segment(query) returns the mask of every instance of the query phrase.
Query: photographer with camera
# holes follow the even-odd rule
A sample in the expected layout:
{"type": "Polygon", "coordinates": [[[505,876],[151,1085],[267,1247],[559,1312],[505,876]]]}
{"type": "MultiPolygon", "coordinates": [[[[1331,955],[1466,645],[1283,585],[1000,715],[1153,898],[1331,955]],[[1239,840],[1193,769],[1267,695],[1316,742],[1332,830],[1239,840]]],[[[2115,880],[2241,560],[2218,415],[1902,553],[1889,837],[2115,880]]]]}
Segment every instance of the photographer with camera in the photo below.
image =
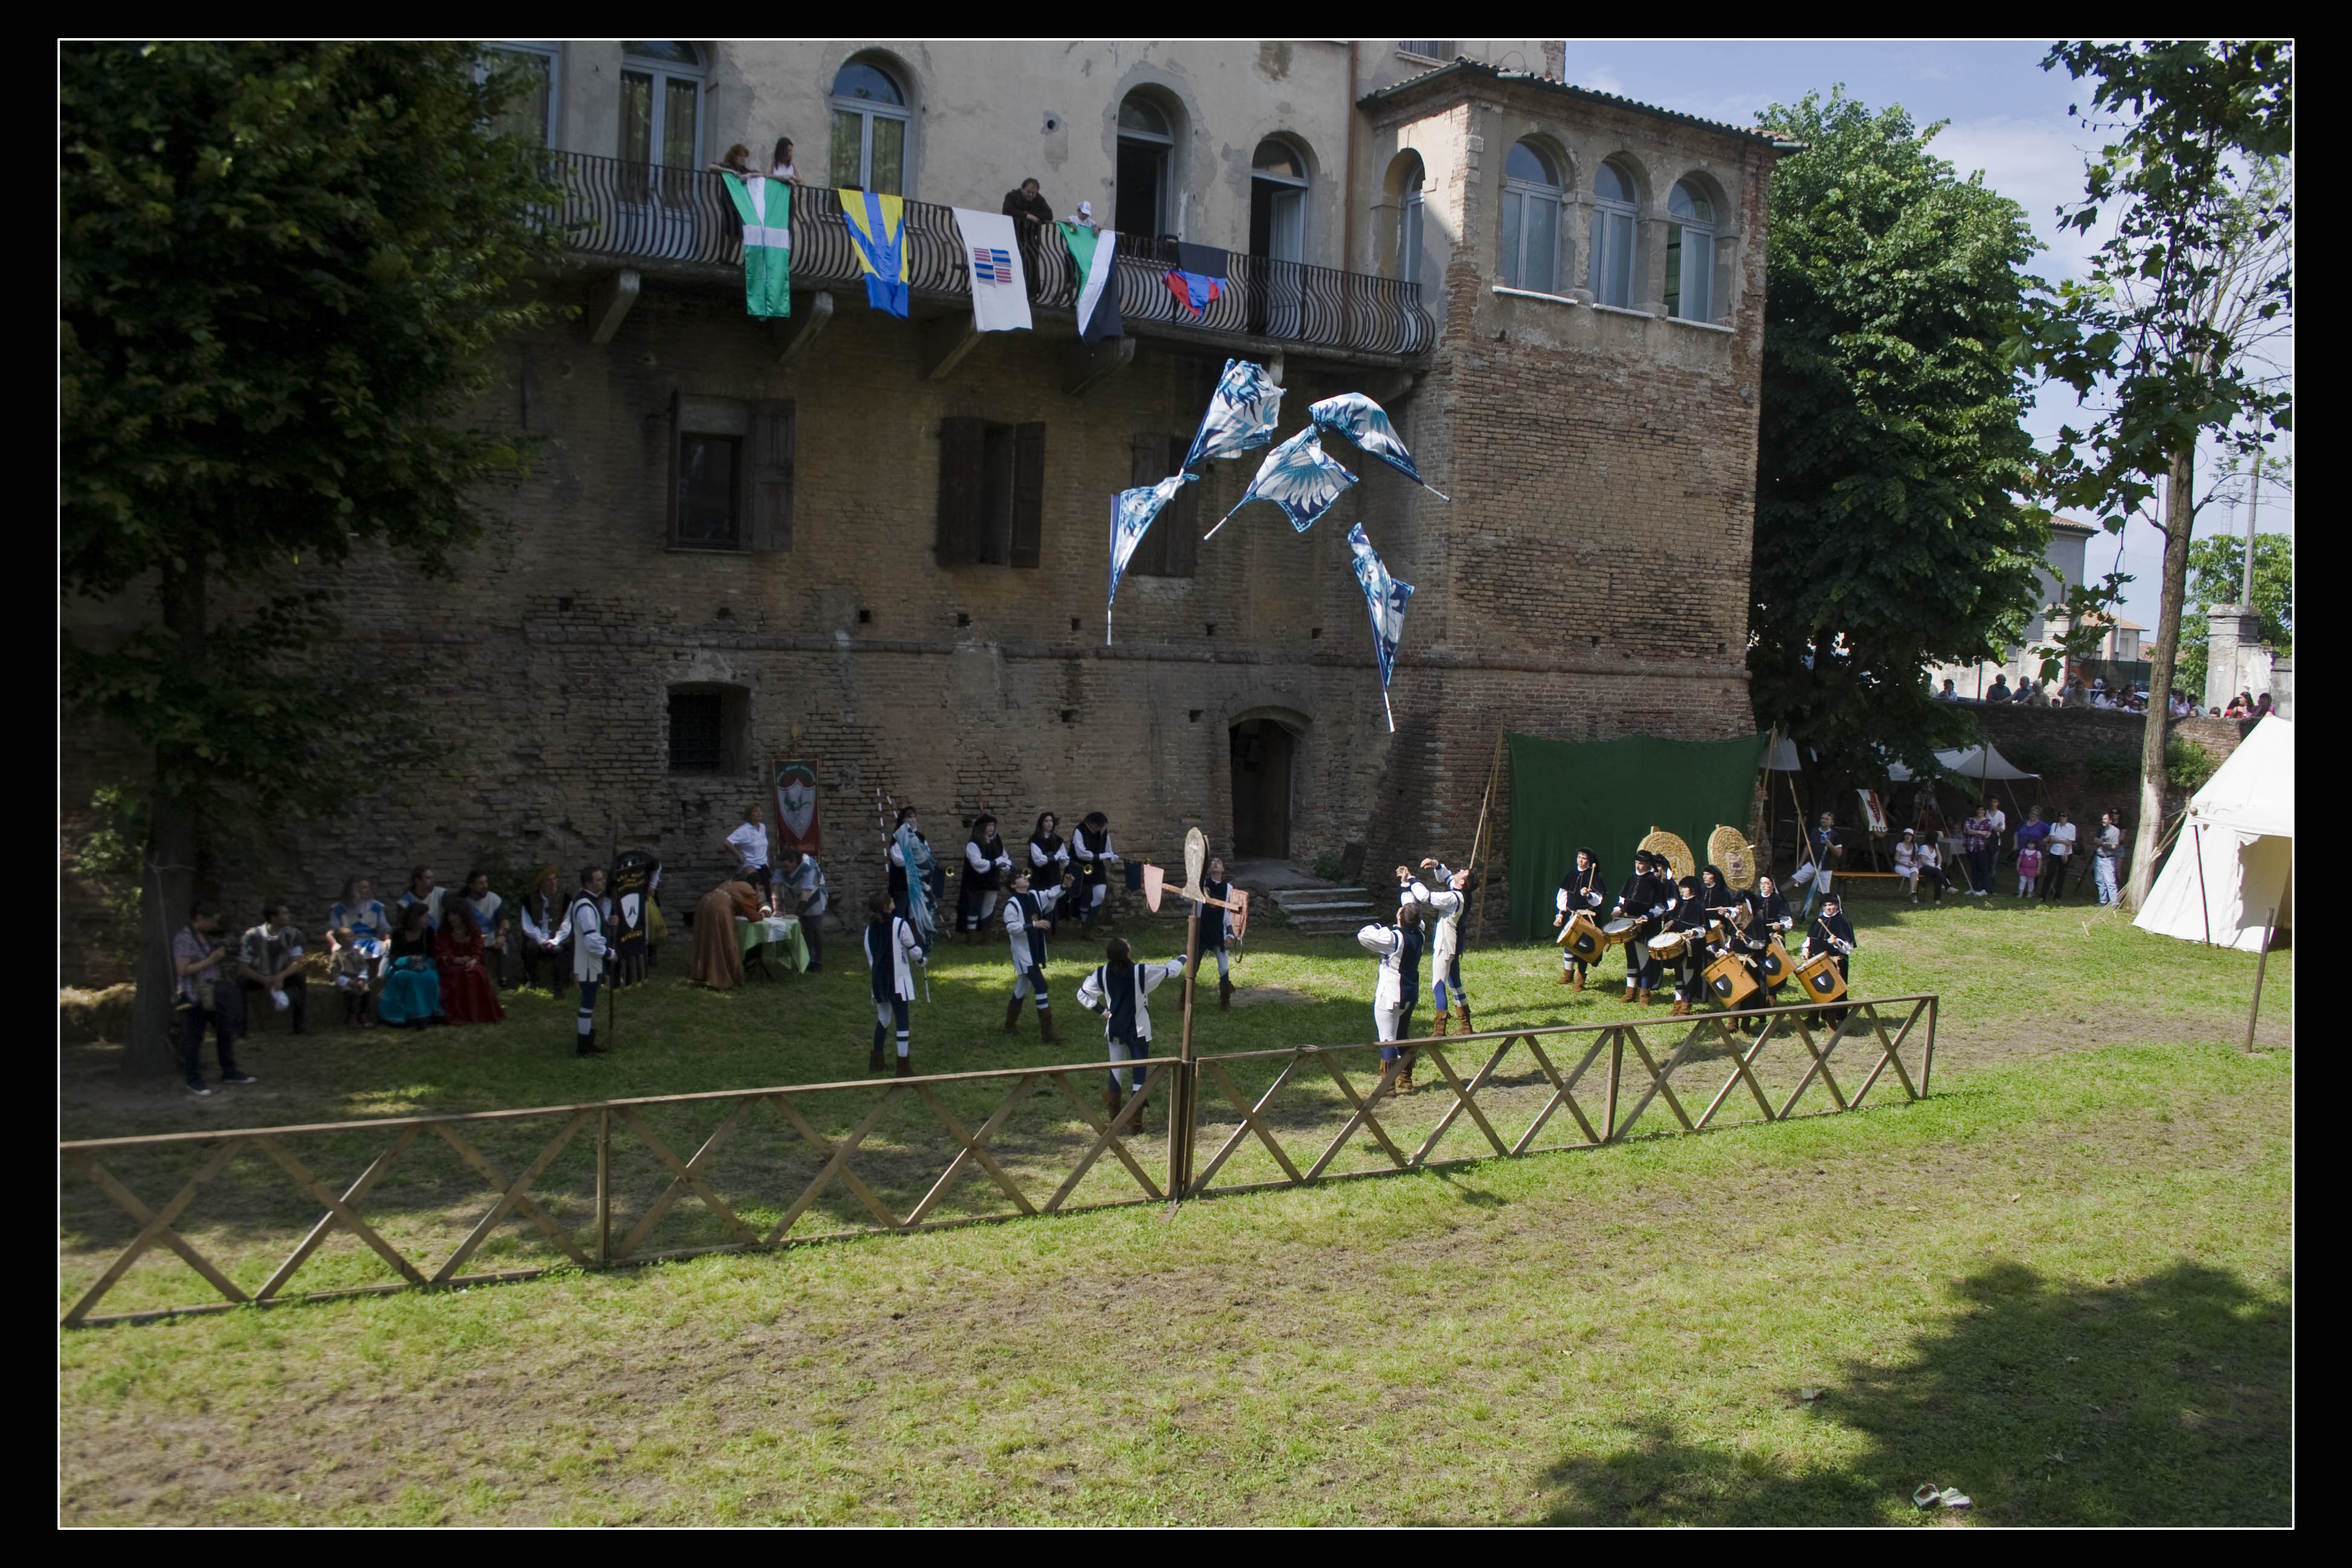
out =
{"type": "Polygon", "coordinates": [[[237,986],[223,974],[226,948],[217,940],[221,928],[220,906],[207,900],[192,904],[190,923],[173,938],[172,955],[176,984],[176,1012],[180,1028],[180,1047],[188,1092],[198,1097],[210,1096],[201,1070],[201,1047],[207,1026],[214,1031],[222,1084],[250,1084],[258,1080],[237,1068],[233,1049],[242,1021],[242,997],[237,986]]]}

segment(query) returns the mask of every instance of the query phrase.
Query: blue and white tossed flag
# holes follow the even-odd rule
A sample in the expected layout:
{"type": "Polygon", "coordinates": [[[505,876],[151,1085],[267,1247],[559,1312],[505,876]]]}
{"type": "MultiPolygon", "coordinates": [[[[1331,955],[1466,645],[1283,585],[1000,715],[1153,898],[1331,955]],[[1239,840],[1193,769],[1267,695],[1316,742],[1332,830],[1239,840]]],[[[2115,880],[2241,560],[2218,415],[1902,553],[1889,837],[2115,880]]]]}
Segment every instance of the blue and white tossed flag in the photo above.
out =
{"type": "Polygon", "coordinates": [[[1370,543],[1361,523],[1351,528],[1347,539],[1353,556],[1353,570],[1365,595],[1374,634],[1376,657],[1381,675],[1384,704],[1391,733],[1394,731],[1392,709],[1389,707],[1388,691],[1407,607],[1415,588],[1393,578],[1370,543]]]}
{"type": "Polygon", "coordinates": [[[1268,443],[1277,422],[1283,390],[1257,363],[1228,359],[1202,422],[1182,465],[1187,470],[1211,459],[1237,455],[1268,443]]]}
{"type": "Polygon", "coordinates": [[[1181,471],[1154,486],[1131,489],[1118,493],[1114,498],[1110,521],[1109,579],[1106,613],[1106,644],[1111,642],[1111,609],[1122,575],[1148,528],[1185,483],[1193,482],[1198,477],[1181,471]]]}
{"type": "Polygon", "coordinates": [[[1280,507],[1299,532],[1308,528],[1357,479],[1321,451],[1317,429],[1311,426],[1271,450],[1244,496],[1208,535],[1212,536],[1240,507],[1255,500],[1270,500],[1280,507]]]}
{"type": "Polygon", "coordinates": [[[1391,423],[1379,404],[1360,394],[1346,393],[1312,404],[1309,411],[1313,423],[1346,437],[1364,453],[1382,460],[1442,500],[1449,499],[1422,479],[1412,455],[1395,433],[1391,423]]]}

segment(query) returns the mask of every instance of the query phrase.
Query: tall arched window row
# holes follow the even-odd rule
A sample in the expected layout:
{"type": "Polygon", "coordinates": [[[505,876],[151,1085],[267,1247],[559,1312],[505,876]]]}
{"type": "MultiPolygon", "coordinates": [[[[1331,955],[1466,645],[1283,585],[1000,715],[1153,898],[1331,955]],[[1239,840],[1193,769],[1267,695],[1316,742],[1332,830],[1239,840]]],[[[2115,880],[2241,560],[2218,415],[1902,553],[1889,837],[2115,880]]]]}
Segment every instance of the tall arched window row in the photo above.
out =
{"type": "Polygon", "coordinates": [[[1173,163],[1175,140],[1173,124],[1166,110],[1145,92],[1129,92],[1118,110],[1113,226],[1120,233],[1139,239],[1172,234],[1175,229],[1173,163]]]}
{"type": "Polygon", "coordinates": [[[1632,309],[1635,221],[1638,209],[1633,184],[1622,169],[1604,162],[1596,173],[1589,284],[1598,304],[1632,309]]]}
{"type": "Polygon", "coordinates": [[[1259,143],[1253,157],[1250,253],[1277,261],[1304,262],[1307,195],[1310,182],[1305,163],[1297,149],[1280,140],[1267,139],[1259,143]]]}
{"type": "Polygon", "coordinates": [[[1530,142],[1521,141],[1514,145],[1506,159],[1501,219],[1500,270],[1505,286],[1548,293],[1559,291],[1558,260],[1563,187],[1559,171],[1551,155],[1530,142]]]}
{"type": "Polygon", "coordinates": [[[635,40],[623,43],[619,157],[623,163],[694,169],[701,163],[700,102],[705,86],[705,66],[698,50],[690,43],[663,40],[635,40]]]}
{"type": "Polygon", "coordinates": [[[1712,203],[1706,194],[1689,181],[1677,182],[1669,197],[1664,300],[1668,316],[1703,321],[1713,321],[1712,288],[1715,269],[1714,215],[1712,203]]]}
{"type": "Polygon", "coordinates": [[[831,124],[830,175],[833,185],[893,195],[905,195],[906,146],[910,112],[907,89],[890,71],[871,59],[852,59],[836,74],[830,91],[831,124]]]}

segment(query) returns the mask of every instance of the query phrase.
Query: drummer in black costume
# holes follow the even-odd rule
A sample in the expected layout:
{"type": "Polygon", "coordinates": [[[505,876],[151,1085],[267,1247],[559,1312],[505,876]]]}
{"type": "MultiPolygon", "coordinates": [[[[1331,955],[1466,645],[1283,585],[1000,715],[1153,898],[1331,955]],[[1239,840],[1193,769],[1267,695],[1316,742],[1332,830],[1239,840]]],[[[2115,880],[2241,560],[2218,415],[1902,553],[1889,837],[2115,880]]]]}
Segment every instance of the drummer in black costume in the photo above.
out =
{"type": "MultiPolygon", "coordinates": [[[[1595,916],[1603,907],[1606,896],[1604,876],[1591,847],[1579,847],[1575,866],[1562,878],[1556,900],[1555,930],[1560,929],[1579,912],[1595,916]]],[[[1561,951],[1562,968],[1558,984],[1582,991],[1590,966],[1563,947],[1561,951]]]]}
{"type": "MultiPolygon", "coordinates": [[[[1773,933],[1763,919],[1754,895],[1746,895],[1725,911],[1727,924],[1710,950],[1716,957],[1731,956],[1738,960],[1759,986],[1763,984],[1766,956],[1773,933]]],[[[1740,1028],[1748,1034],[1761,1034],[1771,1020],[1759,1016],[1741,1020],[1740,1028]]],[[[1764,1005],[1752,995],[1741,1005],[1753,1006],[1764,1005]]]]}
{"type": "MultiPolygon", "coordinates": [[[[1768,873],[1759,875],[1755,887],[1748,895],[1748,902],[1755,911],[1755,924],[1768,949],[1773,937],[1785,939],[1793,928],[1794,917],[1784,896],[1779,890],[1776,879],[1768,873]]],[[[1764,998],[1758,1005],[1779,1005],[1780,990],[1789,983],[1785,975],[1780,981],[1767,985],[1764,998]]]]}
{"type": "MultiPolygon", "coordinates": [[[[1842,977],[1850,980],[1849,959],[1856,945],[1853,930],[1843,912],[1842,900],[1834,891],[1823,897],[1819,915],[1813,921],[1804,945],[1804,957],[1808,960],[1825,952],[1835,954],[1835,967],[1842,977]]],[[[1831,1027],[1842,1026],[1850,1009],[1836,1007],[1823,1010],[1822,1016],[1831,1027]]]]}
{"type": "Polygon", "coordinates": [[[1701,898],[1702,885],[1696,877],[1685,877],[1676,884],[1677,897],[1665,922],[1668,931],[1683,936],[1682,951],[1673,959],[1675,999],[1670,1010],[1670,1016],[1688,1015],[1705,996],[1702,973],[1707,952],[1706,941],[1711,912],[1701,898]]]}

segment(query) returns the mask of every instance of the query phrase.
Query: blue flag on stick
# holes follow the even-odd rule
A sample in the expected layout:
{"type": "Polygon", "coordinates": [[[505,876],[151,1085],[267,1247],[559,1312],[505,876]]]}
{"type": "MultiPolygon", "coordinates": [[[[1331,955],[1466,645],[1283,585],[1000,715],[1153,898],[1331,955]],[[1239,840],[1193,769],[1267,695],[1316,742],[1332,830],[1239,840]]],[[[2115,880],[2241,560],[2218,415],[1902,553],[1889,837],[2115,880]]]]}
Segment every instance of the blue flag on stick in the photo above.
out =
{"type": "Polygon", "coordinates": [[[1131,489],[1118,493],[1114,498],[1110,521],[1109,580],[1106,611],[1106,644],[1111,642],[1111,609],[1119,582],[1138,545],[1153,521],[1185,483],[1193,482],[1198,476],[1181,472],[1153,486],[1131,489]]]}
{"type": "Polygon", "coordinates": [[[1310,426],[1270,451],[1244,496],[1206,537],[1212,536],[1240,507],[1255,500],[1270,500],[1281,508],[1297,531],[1306,531],[1357,479],[1321,451],[1317,427],[1310,426]]]}
{"type": "Polygon", "coordinates": [[[1276,426],[1284,389],[1274,382],[1263,367],[1255,363],[1229,359],[1182,467],[1189,469],[1209,460],[1238,455],[1268,443],[1276,426]]]}
{"type": "Polygon", "coordinates": [[[1361,523],[1351,528],[1347,539],[1353,556],[1353,569],[1366,597],[1375,640],[1375,650],[1382,687],[1384,706],[1391,732],[1394,731],[1392,709],[1389,706],[1388,691],[1407,606],[1414,591],[1413,585],[1394,580],[1370,543],[1361,523]]]}
{"type": "Polygon", "coordinates": [[[1397,436],[1386,413],[1377,403],[1361,394],[1349,392],[1312,404],[1309,411],[1313,423],[1346,437],[1366,454],[1381,459],[1443,500],[1449,500],[1421,478],[1412,455],[1397,436]]]}

